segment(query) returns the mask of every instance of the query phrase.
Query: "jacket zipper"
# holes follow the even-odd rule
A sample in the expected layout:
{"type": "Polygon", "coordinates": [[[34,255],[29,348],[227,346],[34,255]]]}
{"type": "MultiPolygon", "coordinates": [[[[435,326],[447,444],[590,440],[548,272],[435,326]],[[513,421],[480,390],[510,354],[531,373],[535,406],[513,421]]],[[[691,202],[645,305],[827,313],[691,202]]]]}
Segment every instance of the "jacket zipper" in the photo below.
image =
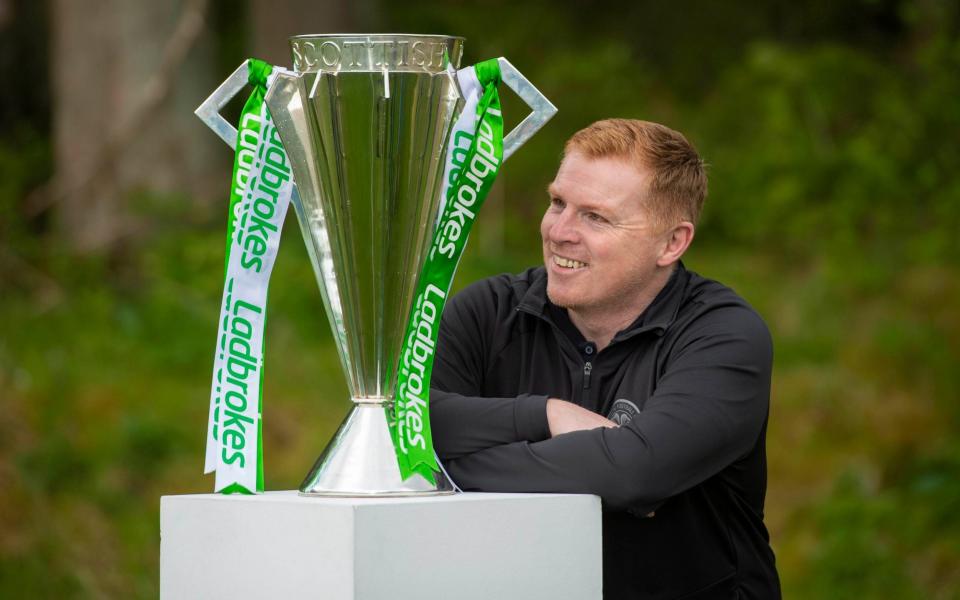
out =
{"type": "MultiPolygon", "coordinates": [[[[550,325],[552,329],[556,332],[558,339],[562,340],[561,343],[565,343],[575,354],[579,355],[579,352],[573,344],[562,331],[557,324],[545,316],[522,306],[518,306],[515,310],[529,314],[546,322],[550,325]]],[[[593,369],[593,365],[591,361],[585,361],[583,369],[583,384],[582,389],[586,390],[590,389],[590,377],[593,369]]],[[[611,345],[614,343],[612,340],[611,345]]]]}

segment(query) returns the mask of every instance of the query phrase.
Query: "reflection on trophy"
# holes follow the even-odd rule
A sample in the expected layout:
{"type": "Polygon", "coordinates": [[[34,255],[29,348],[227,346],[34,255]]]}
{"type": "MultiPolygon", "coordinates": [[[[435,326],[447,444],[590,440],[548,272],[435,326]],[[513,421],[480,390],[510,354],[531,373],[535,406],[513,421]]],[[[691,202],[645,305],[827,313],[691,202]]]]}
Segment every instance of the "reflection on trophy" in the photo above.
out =
{"type": "MultiPolygon", "coordinates": [[[[299,489],[303,495],[365,496],[452,494],[454,487],[444,473],[438,473],[434,484],[417,474],[402,480],[390,428],[400,352],[417,285],[435,229],[450,130],[463,105],[456,75],[462,53],[463,39],[442,35],[300,35],[290,39],[295,73],[279,73],[265,98],[292,166],[297,191],[292,198],[347,380],[353,407],[299,489]]],[[[556,109],[505,59],[499,58],[503,82],[529,104],[534,111],[504,141],[504,160],[550,118],[556,109]]],[[[200,116],[223,137],[224,122],[215,112],[246,83],[242,66],[205,104],[213,108],[200,116]]]]}

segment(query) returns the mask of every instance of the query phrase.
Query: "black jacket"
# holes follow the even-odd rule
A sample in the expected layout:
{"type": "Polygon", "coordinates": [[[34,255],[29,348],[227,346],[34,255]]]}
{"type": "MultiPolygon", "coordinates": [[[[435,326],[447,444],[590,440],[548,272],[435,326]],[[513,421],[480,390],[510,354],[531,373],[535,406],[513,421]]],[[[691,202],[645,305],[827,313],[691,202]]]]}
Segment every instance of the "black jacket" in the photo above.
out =
{"type": "Polygon", "coordinates": [[[435,448],[453,478],[465,491],[593,493],[603,500],[603,570],[605,598],[673,599],[678,598],[780,598],[779,583],[763,517],[766,482],[765,434],[769,403],[772,345],[765,323],[742,298],[726,287],[679,267],[645,312],[600,352],[573,327],[565,310],[553,306],[546,297],[546,275],[542,266],[515,276],[503,275],[477,282],[453,297],[444,311],[432,379],[431,418],[435,448]],[[550,436],[545,409],[547,397],[561,397],[615,420],[622,426],[550,436]]]}

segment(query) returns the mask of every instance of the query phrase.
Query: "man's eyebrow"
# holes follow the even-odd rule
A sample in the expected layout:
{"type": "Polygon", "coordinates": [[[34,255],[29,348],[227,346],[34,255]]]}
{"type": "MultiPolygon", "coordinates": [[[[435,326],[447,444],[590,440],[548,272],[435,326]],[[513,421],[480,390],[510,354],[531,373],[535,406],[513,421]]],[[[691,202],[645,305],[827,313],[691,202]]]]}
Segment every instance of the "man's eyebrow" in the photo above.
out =
{"type": "MultiPolygon", "coordinates": [[[[595,212],[606,215],[614,213],[609,208],[587,202],[579,204],[580,210],[588,212],[595,212]]],[[[555,184],[552,182],[546,187],[546,191],[551,198],[562,199],[562,196],[557,192],[555,184]]]]}

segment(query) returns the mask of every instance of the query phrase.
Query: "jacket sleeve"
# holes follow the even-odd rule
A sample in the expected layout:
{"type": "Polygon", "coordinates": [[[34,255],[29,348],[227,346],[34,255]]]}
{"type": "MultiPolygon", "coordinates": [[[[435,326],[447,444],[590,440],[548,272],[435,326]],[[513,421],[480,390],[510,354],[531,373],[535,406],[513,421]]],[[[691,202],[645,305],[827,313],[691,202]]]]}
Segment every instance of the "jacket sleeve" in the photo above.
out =
{"type": "Polygon", "coordinates": [[[443,312],[431,379],[430,408],[431,429],[435,449],[443,461],[489,448],[520,441],[538,441],[550,438],[546,417],[546,396],[526,394],[515,397],[482,397],[486,350],[490,331],[482,316],[493,313],[489,306],[477,306],[496,302],[487,282],[480,282],[469,287],[452,299],[443,312]]]}
{"type": "Polygon", "coordinates": [[[550,435],[545,415],[547,396],[524,394],[514,398],[492,398],[469,396],[446,392],[433,388],[431,392],[430,408],[432,437],[435,449],[442,460],[454,459],[489,448],[520,441],[536,441],[548,439],[550,435]]]}
{"type": "Polygon", "coordinates": [[[624,426],[573,432],[535,443],[521,441],[498,446],[445,462],[450,473],[465,490],[588,493],[599,495],[608,506],[649,512],[668,498],[703,482],[749,452],[755,445],[767,418],[772,360],[772,342],[764,322],[747,308],[730,306],[712,311],[690,325],[673,346],[654,394],[646,400],[643,410],[624,426]]]}

